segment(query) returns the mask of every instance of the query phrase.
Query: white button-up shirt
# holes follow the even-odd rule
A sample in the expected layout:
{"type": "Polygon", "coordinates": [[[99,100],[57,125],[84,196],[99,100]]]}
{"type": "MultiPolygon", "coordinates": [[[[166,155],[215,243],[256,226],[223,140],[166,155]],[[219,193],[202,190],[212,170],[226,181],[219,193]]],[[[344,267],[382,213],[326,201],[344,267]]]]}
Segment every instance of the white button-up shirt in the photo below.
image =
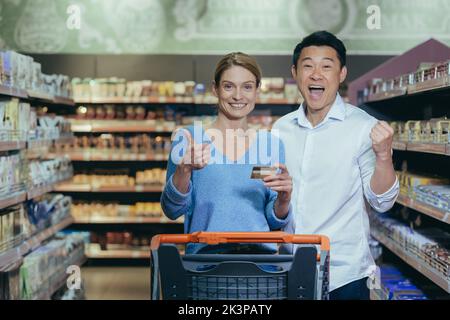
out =
{"type": "Polygon", "coordinates": [[[385,212],[392,207],[398,195],[399,189],[398,179],[388,191],[378,196],[371,190],[370,181],[375,168],[375,157],[370,136],[371,129],[377,123],[376,119],[357,107],[345,103],[338,93],[335,101],[327,115],[321,123],[313,127],[305,115],[304,104],[299,109],[284,116],[273,125],[273,133],[280,136],[285,148],[287,168],[293,179],[293,187],[292,202],[295,224],[290,231],[300,234],[319,234],[328,236],[330,240],[330,291],[370,275],[375,271],[375,264],[370,252],[368,241],[370,233],[368,215],[369,205],[379,212],[385,212]]]}

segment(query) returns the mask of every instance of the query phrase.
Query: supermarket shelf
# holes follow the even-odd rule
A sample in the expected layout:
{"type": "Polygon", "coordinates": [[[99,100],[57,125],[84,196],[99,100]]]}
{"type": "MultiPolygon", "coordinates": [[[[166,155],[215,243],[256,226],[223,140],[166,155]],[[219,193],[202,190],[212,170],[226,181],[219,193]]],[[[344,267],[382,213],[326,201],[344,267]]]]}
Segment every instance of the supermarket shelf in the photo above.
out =
{"type": "Polygon", "coordinates": [[[75,106],[75,101],[73,99],[64,97],[56,96],[54,98],[54,103],[60,105],[75,106]]]}
{"type": "Polygon", "coordinates": [[[170,219],[162,217],[106,217],[96,216],[98,217],[82,218],[76,218],[74,221],[75,224],[120,224],[124,223],[131,224],[137,223],[160,224],[181,224],[184,222],[170,220],[170,219]]]}
{"type": "Polygon", "coordinates": [[[408,143],[407,146],[407,150],[410,151],[429,153],[437,154],[446,155],[450,156],[450,144],[435,144],[415,143],[408,143]]]}
{"type": "Polygon", "coordinates": [[[450,77],[443,78],[429,81],[420,84],[414,85],[409,85],[407,89],[400,90],[389,92],[384,92],[377,94],[369,96],[368,101],[364,102],[364,104],[369,104],[374,103],[385,102],[400,97],[411,97],[418,94],[425,94],[437,92],[450,90],[450,77]]]}
{"type": "Polygon", "coordinates": [[[12,196],[5,198],[0,199],[0,209],[2,209],[21,203],[25,201],[27,197],[27,193],[26,192],[22,192],[12,196]]]}
{"type": "Polygon", "coordinates": [[[28,95],[26,91],[21,89],[0,85],[0,95],[4,95],[13,97],[22,98],[28,98],[28,95]]]}
{"type": "Polygon", "coordinates": [[[412,209],[416,210],[433,218],[439,220],[448,224],[450,224],[450,213],[439,209],[419,201],[410,198],[400,193],[397,199],[397,203],[412,209]]]}
{"type": "Polygon", "coordinates": [[[393,141],[392,148],[395,150],[405,151],[407,148],[407,144],[406,142],[398,141],[393,141]]]}
{"type": "MultiPolygon", "coordinates": [[[[103,154],[99,153],[81,152],[68,152],[64,153],[64,154],[70,157],[71,161],[80,161],[78,162],[87,161],[167,161],[169,157],[165,156],[156,156],[152,154],[135,154],[131,153],[115,154],[109,154],[105,153],[103,154]]],[[[48,154],[46,157],[50,159],[57,157],[55,154],[48,154]]]]}
{"type": "Polygon", "coordinates": [[[412,267],[421,273],[433,282],[439,286],[447,292],[450,293],[450,282],[442,275],[426,264],[427,263],[422,262],[412,255],[404,251],[404,249],[399,246],[383,235],[377,232],[372,230],[371,233],[374,238],[399,257],[412,267]]]}
{"type": "Polygon", "coordinates": [[[46,93],[33,90],[28,90],[27,93],[29,98],[33,98],[38,100],[42,100],[46,102],[53,102],[54,100],[54,96],[51,95],[46,93]]]}
{"type": "MultiPolygon", "coordinates": [[[[50,284],[50,285],[49,289],[44,291],[33,300],[51,300],[51,298],[55,292],[62,288],[66,283],[69,276],[69,274],[65,273],[65,269],[59,276],[57,280],[50,284]]],[[[87,260],[86,256],[83,256],[82,258],[77,261],[71,262],[70,261],[70,265],[76,265],[81,267],[81,266],[87,262],[87,260]]]]}
{"type": "Polygon", "coordinates": [[[50,184],[43,186],[31,188],[27,193],[27,199],[32,199],[38,197],[55,190],[57,185],[65,183],[71,179],[73,178],[71,177],[70,177],[63,180],[50,184]]]}
{"type": "Polygon", "coordinates": [[[87,258],[92,259],[129,259],[133,258],[144,259],[142,258],[149,259],[150,257],[150,250],[102,250],[90,248],[86,250],[86,254],[87,258]]]}
{"type": "Polygon", "coordinates": [[[26,142],[24,141],[4,141],[6,142],[0,141],[0,151],[6,151],[17,150],[21,150],[26,148],[26,142]]]}
{"type": "MultiPolygon", "coordinates": [[[[75,101],[76,104],[120,104],[127,103],[131,104],[135,103],[140,104],[144,103],[159,104],[169,103],[174,104],[202,104],[200,105],[209,104],[213,104],[217,103],[217,98],[213,97],[159,97],[151,96],[149,97],[115,97],[93,98],[77,98],[75,101]]],[[[257,100],[256,104],[269,104],[290,105],[297,104],[300,102],[295,99],[284,99],[261,98],[257,100]]]]}
{"type": "Polygon", "coordinates": [[[77,193],[88,192],[111,193],[117,192],[138,193],[159,193],[163,191],[163,186],[144,186],[140,185],[136,186],[120,186],[114,187],[110,186],[98,187],[92,186],[88,184],[75,184],[68,183],[64,184],[61,184],[53,189],[57,192],[73,192],[77,193]]]}
{"type": "Polygon", "coordinates": [[[25,90],[2,85],[0,85],[0,95],[4,95],[18,98],[36,100],[41,100],[50,103],[61,105],[65,105],[74,106],[75,104],[74,100],[66,97],[55,96],[45,93],[32,90],[25,90]]]}
{"type": "Polygon", "coordinates": [[[412,151],[417,152],[437,154],[450,156],[450,144],[446,144],[424,143],[418,143],[398,141],[393,141],[393,149],[397,150],[406,151],[412,151]]]}
{"type": "Polygon", "coordinates": [[[149,120],[80,120],[71,120],[71,128],[72,132],[85,133],[100,133],[105,132],[110,133],[133,132],[147,132],[170,133],[178,127],[172,126],[155,125],[155,121],[149,120]]]}
{"type": "Polygon", "coordinates": [[[43,241],[48,239],[61,230],[73,223],[73,218],[70,216],[57,224],[46,229],[40,232],[36,235],[25,241],[20,245],[4,252],[0,254],[0,270],[5,267],[9,266],[21,260],[23,256],[39,247],[43,241]]]}

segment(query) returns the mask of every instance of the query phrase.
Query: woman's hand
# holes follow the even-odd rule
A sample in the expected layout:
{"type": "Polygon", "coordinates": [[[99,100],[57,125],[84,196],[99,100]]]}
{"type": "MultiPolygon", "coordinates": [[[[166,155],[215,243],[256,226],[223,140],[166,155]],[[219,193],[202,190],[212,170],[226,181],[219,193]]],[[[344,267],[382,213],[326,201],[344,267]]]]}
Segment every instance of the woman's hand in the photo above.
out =
{"type": "Polygon", "coordinates": [[[263,179],[265,186],[277,192],[278,194],[277,199],[274,206],[274,211],[278,218],[285,218],[288,214],[292,191],[293,185],[291,176],[290,176],[286,166],[283,164],[276,165],[282,170],[279,174],[268,176],[263,179]]]}
{"type": "Polygon", "coordinates": [[[193,170],[198,170],[203,168],[207,165],[210,160],[210,144],[196,144],[188,130],[183,130],[183,134],[184,134],[188,142],[187,150],[186,153],[182,159],[180,164],[178,164],[175,172],[173,176],[173,182],[178,191],[182,193],[187,193],[191,176],[193,170]]]}

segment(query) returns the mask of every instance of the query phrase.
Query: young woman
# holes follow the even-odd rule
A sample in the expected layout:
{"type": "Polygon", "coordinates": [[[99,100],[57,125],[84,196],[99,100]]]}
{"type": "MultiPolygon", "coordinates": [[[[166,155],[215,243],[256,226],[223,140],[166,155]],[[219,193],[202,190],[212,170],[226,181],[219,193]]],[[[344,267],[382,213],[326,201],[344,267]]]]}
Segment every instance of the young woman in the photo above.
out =
{"type": "MultiPolygon", "coordinates": [[[[165,188],[161,197],[161,205],[166,216],[173,220],[185,214],[184,230],[187,234],[197,231],[267,231],[283,229],[292,219],[290,205],[292,181],[284,164],[284,149],[280,140],[266,130],[252,130],[248,128],[247,116],[254,109],[261,82],[261,72],[259,66],[252,57],[239,52],[226,55],[218,63],[214,74],[213,93],[218,97],[218,114],[214,123],[206,129],[199,123],[174,133],[172,149],[169,160],[165,188]],[[251,179],[254,166],[274,166],[278,168],[277,172],[262,179],[251,179]]],[[[200,244],[189,244],[186,249],[187,253],[236,251],[236,245],[208,246],[200,244]]],[[[254,246],[240,246],[238,252],[257,250],[263,252],[276,252],[276,244],[263,244],[254,246]]]]}

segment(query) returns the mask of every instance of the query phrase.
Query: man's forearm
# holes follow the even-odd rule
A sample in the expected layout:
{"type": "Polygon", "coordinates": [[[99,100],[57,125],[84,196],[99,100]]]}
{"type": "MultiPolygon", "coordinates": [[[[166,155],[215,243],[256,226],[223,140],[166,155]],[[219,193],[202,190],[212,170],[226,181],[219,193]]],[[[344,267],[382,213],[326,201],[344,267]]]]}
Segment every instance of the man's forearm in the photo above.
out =
{"type": "Polygon", "coordinates": [[[388,191],[394,184],[396,180],[396,176],[391,157],[383,159],[376,158],[375,170],[370,182],[370,186],[373,192],[378,195],[382,194],[388,191]]]}

